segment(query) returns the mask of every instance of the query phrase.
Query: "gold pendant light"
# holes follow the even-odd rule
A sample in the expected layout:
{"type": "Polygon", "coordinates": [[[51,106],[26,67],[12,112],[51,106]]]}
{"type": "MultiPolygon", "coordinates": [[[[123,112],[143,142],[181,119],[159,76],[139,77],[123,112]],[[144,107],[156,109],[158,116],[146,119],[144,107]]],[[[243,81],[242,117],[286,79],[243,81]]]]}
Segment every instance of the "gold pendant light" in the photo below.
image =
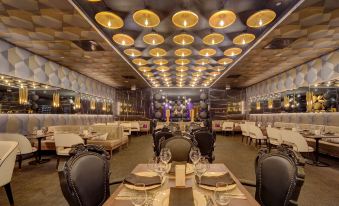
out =
{"type": "Polygon", "coordinates": [[[209,60],[210,59],[204,58],[200,59],[195,61],[196,64],[204,66],[204,65],[209,64],[209,60]]]}
{"type": "Polygon", "coordinates": [[[154,48],[150,50],[149,53],[151,56],[157,57],[161,57],[166,55],[167,53],[164,49],[160,48],[154,48]]]}
{"type": "Polygon", "coordinates": [[[267,25],[273,21],[276,17],[276,13],[273,10],[267,9],[256,12],[257,13],[252,14],[247,20],[246,23],[249,27],[255,28],[259,28],[267,25]]]}
{"type": "Polygon", "coordinates": [[[145,76],[148,77],[153,77],[155,75],[151,72],[146,72],[142,74],[145,76]]]}
{"type": "Polygon", "coordinates": [[[207,70],[207,68],[203,66],[197,66],[192,69],[198,72],[201,72],[207,70]]]}
{"type": "Polygon", "coordinates": [[[135,58],[137,59],[133,59],[132,62],[137,65],[139,66],[143,66],[148,64],[147,60],[139,58],[135,58]]]}
{"type": "Polygon", "coordinates": [[[141,51],[138,50],[133,48],[128,48],[130,49],[125,49],[124,52],[125,54],[131,57],[137,57],[141,56],[142,52],[141,54],[141,51]]]}
{"type": "Polygon", "coordinates": [[[211,56],[212,56],[216,54],[216,50],[211,48],[204,48],[206,49],[202,49],[199,51],[199,55],[208,57],[211,56]]]}
{"type": "Polygon", "coordinates": [[[179,65],[185,65],[190,63],[190,60],[188,59],[179,59],[175,60],[175,63],[179,65]]]}
{"type": "Polygon", "coordinates": [[[219,44],[224,41],[224,36],[222,34],[218,33],[213,33],[206,35],[203,39],[203,43],[205,43],[207,45],[215,45],[219,44]]]}
{"type": "Polygon", "coordinates": [[[194,77],[198,77],[202,76],[202,72],[193,72],[192,75],[194,77]]]}
{"type": "Polygon", "coordinates": [[[154,62],[153,63],[162,66],[160,65],[164,65],[168,64],[168,60],[164,59],[156,59],[152,61],[154,62]]]}
{"type": "Polygon", "coordinates": [[[183,10],[176,13],[172,16],[172,21],[174,25],[180,28],[189,28],[195,26],[198,22],[199,18],[198,15],[191,11],[187,10],[183,10]]]}
{"type": "Polygon", "coordinates": [[[227,65],[233,62],[233,59],[229,58],[223,58],[218,60],[218,64],[223,65],[227,65]]]}
{"type": "Polygon", "coordinates": [[[166,72],[170,70],[170,68],[166,66],[160,66],[155,69],[162,72],[166,72]]]}
{"type": "Polygon", "coordinates": [[[163,77],[167,77],[171,75],[171,73],[167,72],[161,72],[159,75],[163,77]]]}
{"type": "Polygon", "coordinates": [[[231,57],[236,56],[240,54],[241,54],[242,50],[242,49],[234,47],[235,48],[230,48],[224,51],[224,55],[227,56],[231,57]]]}
{"type": "Polygon", "coordinates": [[[53,93],[53,101],[52,106],[57,108],[58,107],[60,106],[60,96],[59,91],[58,93],[57,91],[53,93]]]}
{"type": "Polygon", "coordinates": [[[144,34],[143,40],[146,44],[153,45],[153,46],[162,44],[164,41],[164,37],[162,35],[155,33],[150,33],[145,35],[144,34]]]}
{"type": "Polygon", "coordinates": [[[19,89],[19,104],[20,104],[24,105],[28,103],[28,88],[26,87],[21,86],[19,89]]]}
{"type": "Polygon", "coordinates": [[[77,94],[75,97],[74,106],[75,109],[80,109],[81,107],[81,94],[77,94]]]}
{"type": "Polygon", "coordinates": [[[152,69],[149,67],[141,66],[143,67],[139,67],[138,70],[142,72],[150,72],[152,69]]]}
{"type": "Polygon", "coordinates": [[[186,66],[177,66],[176,69],[176,71],[183,72],[187,71],[189,68],[186,66]]]}
{"type": "Polygon", "coordinates": [[[185,48],[181,48],[176,50],[175,49],[175,54],[176,56],[185,57],[190,56],[192,54],[192,50],[185,48]]]}
{"type": "Polygon", "coordinates": [[[214,77],[218,76],[219,74],[220,76],[220,72],[215,72],[217,71],[208,73],[210,75],[214,77]]]}
{"type": "Polygon", "coordinates": [[[114,34],[112,38],[114,42],[118,44],[118,45],[125,46],[130,46],[134,44],[134,39],[128,35],[126,34],[114,34]]]}
{"type": "Polygon", "coordinates": [[[236,18],[236,14],[233,12],[229,10],[222,10],[213,14],[209,19],[209,25],[213,28],[222,29],[227,27],[231,25],[235,22],[236,18]]]}
{"type": "Polygon", "coordinates": [[[241,34],[237,36],[233,39],[233,43],[237,45],[242,45],[249,44],[251,42],[255,39],[255,35],[248,33],[243,33],[245,34],[241,34]]]}
{"type": "Polygon", "coordinates": [[[111,12],[107,11],[103,11],[101,12],[100,12],[95,15],[95,19],[97,23],[98,23],[102,26],[106,28],[113,29],[118,29],[123,27],[124,25],[124,23],[122,19],[117,15],[111,12]]]}
{"type": "Polygon", "coordinates": [[[187,73],[185,72],[177,72],[176,75],[178,77],[186,77],[187,75],[187,73]]]}
{"type": "Polygon", "coordinates": [[[152,11],[145,9],[144,9],[136,11],[133,15],[133,19],[135,23],[142,27],[150,28],[158,26],[160,22],[160,19],[158,15],[152,11]]]}
{"type": "Polygon", "coordinates": [[[215,66],[211,68],[213,70],[219,72],[223,71],[225,68],[224,66],[215,66]]]}
{"type": "Polygon", "coordinates": [[[183,33],[184,34],[179,34],[173,37],[173,42],[174,42],[179,45],[185,46],[186,45],[192,44],[194,41],[194,37],[191,35],[183,33]]]}

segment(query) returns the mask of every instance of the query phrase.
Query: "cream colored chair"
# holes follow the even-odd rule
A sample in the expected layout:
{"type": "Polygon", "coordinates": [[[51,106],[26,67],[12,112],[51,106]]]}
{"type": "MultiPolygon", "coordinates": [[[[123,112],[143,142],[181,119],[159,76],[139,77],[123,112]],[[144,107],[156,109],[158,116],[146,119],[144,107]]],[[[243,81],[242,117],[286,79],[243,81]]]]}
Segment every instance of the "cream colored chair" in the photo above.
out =
{"type": "Polygon", "coordinates": [[[127,136],[131,135],[131,128],[132,126],[130,122],[122,122],[124,123],[120,123],[120,127],[121,125],[123,127],[124,135],[128,135],[127,136]]]}
{"type": "Polygon", "coordinates": [[[312,147],[308,146],[306,139],[299,133],[294,131],[286,130],[281,130],[282,141],[284,144],[291,145],[295,151],[302,153],[309,153],[314,152],[314,149],[312,147]]]}
{"type": "Polygon", "coordinates": [[[57,158],[57,163],[56,168],[58,168],[61,156],[62,157],[68,157],[72,146],[78,144],[84,143],[84,141],[79,135],[71,133],[67,133],[69,134],[55,134],[54,137],[56,150],[57,158]]]}
{"type": "Polygon", "coordinates": [[[37,158],[37,148],[33,147],[32,146],[30,141],[24,136],[20,134],[12,133],[0,133],[0,141],[14,141],[18,143],[18,151],[17,156],[19,167],[19,169],[21,169],[22,161],[31,157],[34,156],[37,158]]]}
{"type": "Polygon", "coordinates": [[[234,130],[233,131],[234,127],[234,122],[228,121],[224,121],[222,125],[222,132],[226,134],[228,133],[226,132],[233,132],[234,130]]]}
{"type": "Polygon", "coordinates": [[[12,141],[0,141],[0,187],[4,186],[5,188],[10,205],[14,205],[14,202],[10,184],[12,178],[14,166],[15,166],[15,161],[18,148],[18,142],[12,141]]]}
{"type": "Polygon", "coordinates": [[[281,144],[282,143],[281,132],[279,129],[270,127],[267,127],[266,130],[267,130],[267,134],[270,146],[273,145],[273,146],[277,146],[281,144]]]}
{"type": "Polygon", "coordinates": [[[260,146],[261,144],[261,140],[263,140],[267,141],[267,137],[263,135],[263,134],[260,128],[256,126],[250,124],[249,126],[248,124],[249,130],[249,135],[251,139],[250,138],[250,143],[248,144],[251,144],[251,141],[254,140],[255,140],[255,144],[257,147],[258,141],[260,146]]]}
{"type": "Polygon", "coordinates": [[[138,134],[139,136],[140,129],[140,125],[138,121],[132,121],[131,123],[130,121],[131,127],[131,132],[134,132],[138,134]]]}
{"type": "Polygon", "coordinates": [[[246,138],[246,144],[248,141],[249,136],[248,125],[246,124],[240,124],[240,126],[242,134],[242,141],[243,143],[243,139],[246,138]]]}

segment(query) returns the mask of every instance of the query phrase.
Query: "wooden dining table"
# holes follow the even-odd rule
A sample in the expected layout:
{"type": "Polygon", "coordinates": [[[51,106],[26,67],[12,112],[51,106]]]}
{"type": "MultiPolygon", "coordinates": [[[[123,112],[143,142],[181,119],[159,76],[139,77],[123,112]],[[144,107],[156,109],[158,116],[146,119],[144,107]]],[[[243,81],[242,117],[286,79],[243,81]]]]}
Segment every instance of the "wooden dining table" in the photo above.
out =
{"type": "MultiPolygon", "coordinates": [[[[210,164],[210,168],[209,168],[208,172],[228,172],[234,180],[236,184],[235,190],[236,190],[243,195],[239,196],[234,196],[230,195],[231,200],[229,206],[259,206],[259,204],[240,182],[224,164],[210,164]]],[[[122,183],[114,192],[104,204],[104,206],[134,206],[128,198],[119,198],[121,193],[126,193],[127,189],[122,183]]],[[[159,192],[170,188],[175,186],[175,177],[167,175],[166,180],[162,187],[156,188],[152,190],[148,190],[147,194],[150,199],[145,206],[152,206],[153,201],[151,198],[155,196],[159,192]]],[[[213,191],[201,188],[195,183],[195,178],[194,174],[186,175],[186,187],[192,187],[194,191],[195,189],[201,193],[206,197],[213,198],[213,191]]],[[[139,164],[133,169],[132,173],[144,172],[149,171],[147,165],[148,164],[139,164]]]]}

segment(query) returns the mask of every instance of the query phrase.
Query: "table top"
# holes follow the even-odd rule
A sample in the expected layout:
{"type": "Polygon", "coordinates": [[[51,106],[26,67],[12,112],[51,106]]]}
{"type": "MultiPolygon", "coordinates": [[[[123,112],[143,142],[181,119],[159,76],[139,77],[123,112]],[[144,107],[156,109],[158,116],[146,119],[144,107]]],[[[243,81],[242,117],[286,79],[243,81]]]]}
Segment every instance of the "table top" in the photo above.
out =
{"type": "Polygon", "coordinates": [[[331,135],[327,134],[321,134],[317,135],[313,134],[305,134],[303,135],[307,138],[319,139],[334,138],[339,138],[339,134],[329,134],[331,135]]]}
{"type": "MultiPolygon", "coordinates": [[[[237,185],[237,189],[239,189],[241,193],[245,194],[245,198],[241,199],[237,198],[232,198],[229,206],[260,206],[257,202],[252,196],[239,181],[229,170],[224,164],[211,164],[208,172],[229,172],[232,177],[237,185]]],[[[116,190],[109,198],[104,204],[104,206],[133,206],[130,200],[126,199],[116,198],[122,190],[129,190],[125,186],[121,184],[116,190]]],[[[196,190],[197,190],[205,195],[213,196],[213,191],[208,190],[200,188],[196,185],[193,174],[186,176],[186,186],[191,187],[196,190]]],[[[167,177],[167,180],[161,188],[155,189],[148,191],[148,193],[155,193],[159,191],[167,189],[171,187],[175,187],[175,177],[167,177]]],[[[132,173],[148,171],[147,164],[139,164],[133,169],[132,173]]]]}
{"type": "Polygon", "coordinates": [[[55,134],[51,132],[43,134],[40,135],[34,134],[32,134],[27,135],[25,136],[29,139],[40,139],[52,136],[55,134]]]}

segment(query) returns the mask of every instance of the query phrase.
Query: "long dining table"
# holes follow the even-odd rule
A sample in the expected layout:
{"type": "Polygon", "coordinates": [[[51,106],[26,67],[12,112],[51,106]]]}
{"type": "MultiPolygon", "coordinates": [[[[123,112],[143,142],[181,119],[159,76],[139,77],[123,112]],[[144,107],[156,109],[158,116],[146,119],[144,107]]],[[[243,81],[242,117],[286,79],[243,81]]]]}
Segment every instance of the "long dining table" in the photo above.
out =
{"type": "MultiPolygon", "coordinates": [[[[240,182],[227,167],[223,164],[210,164],[209,172],[222,172],[226,173],[228,172],[235,182],[236,186],[233,190],[233,196],[231,193],[230,196],[231,200],[229,206],[259,206],[259,204],[240,182]]],[[[133,205],[127,196],[129,188],[128,190],[122,183],[108,199],[104,204],[104,206],[133,206],[133,205]]],[[[152,190],[148,190],[147,192],[149,199],[144,206],[152,206],[154,198],[157,193],[165,190],[175,186],[175,177],[167,175],[165,183],[160,187],[152,190]]],[[[192,187],[193,190],[197,190],[205,196],[207,203],[209,198],[213,203],[212,205],[218,205],[212,201],[214,192],[210,190],[204,189],[198,186],[195,182],[194,178],[195,178],[194,174],[187,174],[186,177],[186,187],[192,187]]],[[[147,164],[139,164],[133,169],[132,173],[144,172],[148,171],[147,164]]],[[[162,206],[167,206],[166,204],[162,206]]]]}

